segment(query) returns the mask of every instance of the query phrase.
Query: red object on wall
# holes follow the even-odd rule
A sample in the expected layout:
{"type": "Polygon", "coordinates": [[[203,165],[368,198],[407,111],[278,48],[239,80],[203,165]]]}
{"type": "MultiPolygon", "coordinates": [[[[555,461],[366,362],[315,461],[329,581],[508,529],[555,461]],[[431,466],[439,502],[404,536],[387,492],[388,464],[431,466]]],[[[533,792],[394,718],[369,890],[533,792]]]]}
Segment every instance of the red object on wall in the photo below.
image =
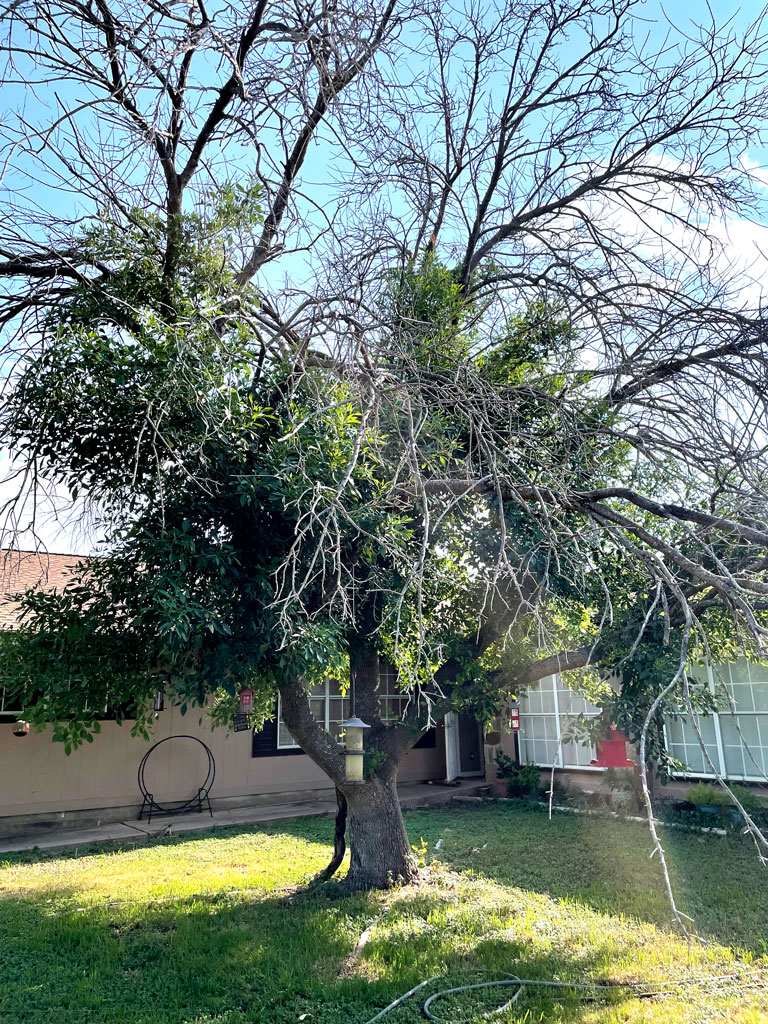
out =
{"type": "Polygon", "coordinates": [[[510,727],[512,731],[520,731],[520,712],[519,708],[510,708],[510,727]]]}
{"type": "Polygon", "coordinates": [[[254,693],[252,689],[246,686],[240,689],[239,694],[239,714],[252,714],[253,710],[253,701],[254,693]]]}
{"type": "Polygon", "coordinates": [[[590,762],[591,766],[607,768],[633,768],[635,763],[627,758],[626,747],[627,739],[617,728],[611,727],[609,737],[596,744],[597,750],[597,757],[590,762]]]}

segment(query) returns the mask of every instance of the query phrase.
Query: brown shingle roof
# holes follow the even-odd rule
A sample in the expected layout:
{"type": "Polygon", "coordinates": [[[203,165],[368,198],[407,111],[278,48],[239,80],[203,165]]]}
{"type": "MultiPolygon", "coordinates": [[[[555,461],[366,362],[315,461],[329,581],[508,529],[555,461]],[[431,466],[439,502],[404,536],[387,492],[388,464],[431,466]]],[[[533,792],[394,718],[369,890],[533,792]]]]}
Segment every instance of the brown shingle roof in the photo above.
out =
{"type": "Polygon", "coordinates": [[[32,588],[50,591],[62,589],[68,580],[72,569],[84,556],[69,554],[51,554],[40,552],[4,550],[0,548],[0,630],[13,629],[18,627],[18,602],[11,599],[9,595],[16,594],[32,588]]]}

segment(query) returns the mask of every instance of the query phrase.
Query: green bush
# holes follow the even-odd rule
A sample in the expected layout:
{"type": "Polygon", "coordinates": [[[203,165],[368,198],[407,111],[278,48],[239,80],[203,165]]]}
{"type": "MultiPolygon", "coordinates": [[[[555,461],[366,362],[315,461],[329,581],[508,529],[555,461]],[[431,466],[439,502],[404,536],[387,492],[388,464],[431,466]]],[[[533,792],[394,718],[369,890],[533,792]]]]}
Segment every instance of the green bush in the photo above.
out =
{"type": "MultiPolygon", "coordinates": [[[[689,790],[686,795],[686,799],[697,806],[705,805],[732,806],[732,801],[727,793],[719,786],[712,785],[701,782],[689,790]]],[[[753,790],[738,784],[730,784],[730,788],[742,805],[747,810],[764,810],[767,805],[753,790]]]]}
{"type": "Polygon", "coordinates": [[[686,799],[691,803],[697,806],[706,805],[717,805],[721,806],[730,805],[731,801],[728,795],[722,788],[701,782],[689,789],[686,794],[686,799]]]}
{"type": "Polygon", "coordinates": [[[738,799],[744,808],[749,811],[762,810],[767,808],[765,801],[761,799],[759,795],[752,790],[744,786],[737,784],[731,784],[730,788],[738,799]]]}
{"type": "Polygon", "coordinates": [[[495,758],[497,769],[497,778],[507,780],[506,792],[508,796],[513,797],[525,796],[536,791],[539,785],[539,768],[533,764],[520,765],[511,758],[499,751],[495,758]]]}
{"type": "Polygon", "coordinates": [[[495,760],[497,771],[497,777],[501,779],[508,779],[514,777],[518,772],[520,767],[514,759],[500,751],[495,756],[495,760]]]}

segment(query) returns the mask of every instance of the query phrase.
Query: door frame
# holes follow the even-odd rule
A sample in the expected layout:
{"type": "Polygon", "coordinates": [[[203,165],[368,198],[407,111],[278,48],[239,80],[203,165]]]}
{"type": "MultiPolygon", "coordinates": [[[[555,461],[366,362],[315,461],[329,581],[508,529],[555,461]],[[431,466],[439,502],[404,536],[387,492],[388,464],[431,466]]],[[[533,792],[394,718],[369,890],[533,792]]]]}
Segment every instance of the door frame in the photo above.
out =
{"type": "Polygon", "coordinates": [[[461,772],[461,759],[459,717],[456,712],[448,712],[444,718],[446,777],[446,781],[450,782],[460,778],[481,778],[485,776],[485,768],[482,760],[483,752],[482,733],[478,722],[477,726],[479,743],[480,767],[477,771],[461,772]]]}
{"type": "Polygon", "coordinates": [[[445,752],[446,770],[446,781],[452,782],[459,776],[460,762],[458,718],[457,713],[450,711],[444,717],[445,752]]]}

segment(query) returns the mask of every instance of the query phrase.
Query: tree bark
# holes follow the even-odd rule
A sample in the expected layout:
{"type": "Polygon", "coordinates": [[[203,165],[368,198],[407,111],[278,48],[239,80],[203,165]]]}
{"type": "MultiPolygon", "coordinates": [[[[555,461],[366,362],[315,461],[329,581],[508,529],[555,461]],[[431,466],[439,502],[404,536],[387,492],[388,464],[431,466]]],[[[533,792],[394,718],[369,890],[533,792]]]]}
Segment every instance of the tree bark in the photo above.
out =
{"type": "Polygon", "coordinates": [[[328,881],[335,873],[342,863],[346,850],[346,842],[347,802],[345,794],[336,786],[337,810],[334,838],[334,851],[331,861],[323,873],[323,880],[328,881]]]}
{"type": "Polygon", "coordinates": [[[412,882],[416,873],[397,795],[396,774],[378,777],[357,786],[347,785],[343,787],[347,800],[351,858],[346,883],[351,889],[388,888],[399,881],[412,882]]]}

